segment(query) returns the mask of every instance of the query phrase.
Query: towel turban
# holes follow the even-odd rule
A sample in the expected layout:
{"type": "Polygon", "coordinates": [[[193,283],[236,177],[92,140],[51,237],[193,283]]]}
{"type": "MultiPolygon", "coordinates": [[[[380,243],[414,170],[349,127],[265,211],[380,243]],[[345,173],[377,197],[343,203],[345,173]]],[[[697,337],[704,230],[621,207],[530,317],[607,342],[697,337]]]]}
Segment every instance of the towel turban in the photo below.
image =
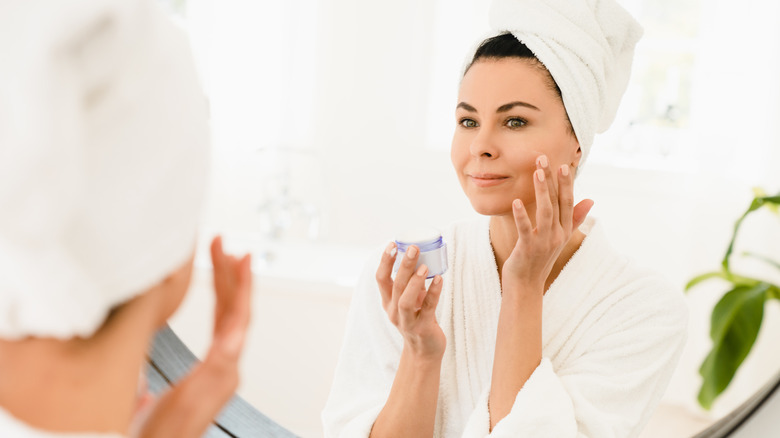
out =
{"type": "Polygon", "coordinates": [[[635,46],[643,33],[643,29],[631,15],[613,0],[493,0],[490,12],[490,24],[493,31],[512,33],[518,40],[527,46],[546,67],[562,92],[563,102],[582,151],[581,164],[585,161],[596,133],[604,132],[612,123],[629,79],[635,46]]]}
{"type": "Polygon", "coordinates": [[[185,36],[151,0],[25,0],[0,3],[0,337],[10,339],[32,336],[61,338],[88,337],[99,328],[112,308],[158,283],[187,261],[193,252],[206,181],[208,146],[207,109],[185,36]]]}

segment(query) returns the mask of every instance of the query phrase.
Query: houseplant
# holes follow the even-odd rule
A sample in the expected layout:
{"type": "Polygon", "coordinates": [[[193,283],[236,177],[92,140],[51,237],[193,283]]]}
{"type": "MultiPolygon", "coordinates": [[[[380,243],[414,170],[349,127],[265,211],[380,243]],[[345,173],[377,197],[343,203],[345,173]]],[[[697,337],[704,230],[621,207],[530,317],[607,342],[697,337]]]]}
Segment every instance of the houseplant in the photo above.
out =
{"type": "MultiPolygon", "coordinates": [[[[712,340],[712,348],[704,360],[699,370],[703,380],[698,396],[699,404],[706,409],[710,409],[714,401],[728,386],[737,370],[752,348],[762,323],[765,304],[772,299],[780,300],[780,286],[759,278],[738,274],[731,269],[735,241],[740,227],[747,216],[763,207],[767,207],[777,214],[780,203],[780,193],[774,196],[768,196],[757,190],[756,195],[745,213],[736,221],[730,243],[723,258],[720,270],[702,274],[692,279],[686,286],[686,291],[705,281],[716,280],[723,282],[728,288],[713,310],[711,315],[710,336],[712,340]]],[[[755,258],[780,271],[780,263],[769,258],[745,251],[741,256],[755,258]]]]}

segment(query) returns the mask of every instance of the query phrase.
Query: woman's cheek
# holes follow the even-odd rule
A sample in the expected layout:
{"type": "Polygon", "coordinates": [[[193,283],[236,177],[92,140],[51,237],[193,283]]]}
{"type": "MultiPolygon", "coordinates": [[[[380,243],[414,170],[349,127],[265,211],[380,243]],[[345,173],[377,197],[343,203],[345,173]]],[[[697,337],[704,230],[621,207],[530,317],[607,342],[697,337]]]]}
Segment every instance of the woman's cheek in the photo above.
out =
{"type": "Polygon", "coordinates": [[[536,169],[535,161],[538,155],[532,154],[525,154],[522,160],[517,160],[514,167],[518,170],[516,174],[514,192],[514,198],[519,198],[523,203],[528,204],[535,202],[535,192],[533,176],[536,169]]]}
{"type": "Polygon", "coordinates": [[[457,133],[456,133],[451,146],[450,153],[451,162],[456,172],[460,174],[463,169],[467,160],[468,155],[468,151],[464,144],[463,140],[459,138],[457,133]]]}

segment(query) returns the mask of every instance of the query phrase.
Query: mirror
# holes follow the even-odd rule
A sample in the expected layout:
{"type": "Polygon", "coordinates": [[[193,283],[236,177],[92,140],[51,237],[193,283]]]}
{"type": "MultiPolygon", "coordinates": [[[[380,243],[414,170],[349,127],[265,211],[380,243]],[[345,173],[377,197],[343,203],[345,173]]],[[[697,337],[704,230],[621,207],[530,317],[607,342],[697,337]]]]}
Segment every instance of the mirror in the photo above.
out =
{"type": "MultiPolygon", "coordinates": [[[[188,30],[211,108],[214,148],[212,180],[201,245],[217,230],[224,234],[227,249],[254,253],[255,290],[252,330],[242,365],[243,379],[239,394],[253,407],[298,436],[322,436],[320,417],[337,359],[352,289],[370,254],[401,230],[424,223],[442,226],[475,214],[460,190],[449,161],[454,100],[463,63],[487,28],[487,2],[476,0],[374,3],[351,0],[299,0],[250,2],[234,0],[193,0],[175,3],[179,18],[188,30]]],[[[646,26],[646,35],[637,50],[632,80],[615,123],[607,134],[598,137],[590,159],[578,180],[574,195],[597,200],[591,215],[601,218],[615,247],[681,286],[698,273],[717,269],[734,223],[749,202],[753,185],[775,191],[780,185],[777,118],[780,114],[780,41],[777,5],[757,3],[748,8],[728,2],[634,0],[621,2],[646,26]]],[[[669,390],[643,437],[724,436],[773,394],[780,357],[762,335],[730,387],[709,413],[697,407],[698,367],[709,348],[709,312],[722,292],[716,285],[692,291],[687,298],[691,312],[689,340],[669,390]]],[[[170,326],[192,352],[202,355],[209,339],[211,306],[209,263],[205,247],[199,250],[191,292],[170,326]]],[[[764,223],[740,238],[745,244],[777,259],[778,248],[768,236],[778,226],[764,223]]],[[[762,333],[777,333],[780,315],[775,307],[768,308],[762,333]]],[[[159,352],[158,361],[175,361],[184,351],[159,352]]]]}

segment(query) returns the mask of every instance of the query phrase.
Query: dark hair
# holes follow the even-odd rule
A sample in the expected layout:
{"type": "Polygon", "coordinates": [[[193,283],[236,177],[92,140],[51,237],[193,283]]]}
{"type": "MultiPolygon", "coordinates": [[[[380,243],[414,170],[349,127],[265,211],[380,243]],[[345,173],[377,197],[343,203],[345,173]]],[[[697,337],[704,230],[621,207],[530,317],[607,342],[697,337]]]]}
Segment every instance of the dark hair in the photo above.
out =
{"type": "MultiPolygon", "coordinates": [[[[549,71],[530,49],[513,35],[507,32],[487,39],[482,42],[477,49],[472,59],[464,71],[464,76],[468,71],[480,59],[495,60],[507,58],[516,58],[525,59],[545,73],[550,89],[555,91],[558,96],[562,99],[562,92],[549,71]]],[[[574,134],[573,128],[566,112],[567,122],[570,132],[574,134]]]]}

